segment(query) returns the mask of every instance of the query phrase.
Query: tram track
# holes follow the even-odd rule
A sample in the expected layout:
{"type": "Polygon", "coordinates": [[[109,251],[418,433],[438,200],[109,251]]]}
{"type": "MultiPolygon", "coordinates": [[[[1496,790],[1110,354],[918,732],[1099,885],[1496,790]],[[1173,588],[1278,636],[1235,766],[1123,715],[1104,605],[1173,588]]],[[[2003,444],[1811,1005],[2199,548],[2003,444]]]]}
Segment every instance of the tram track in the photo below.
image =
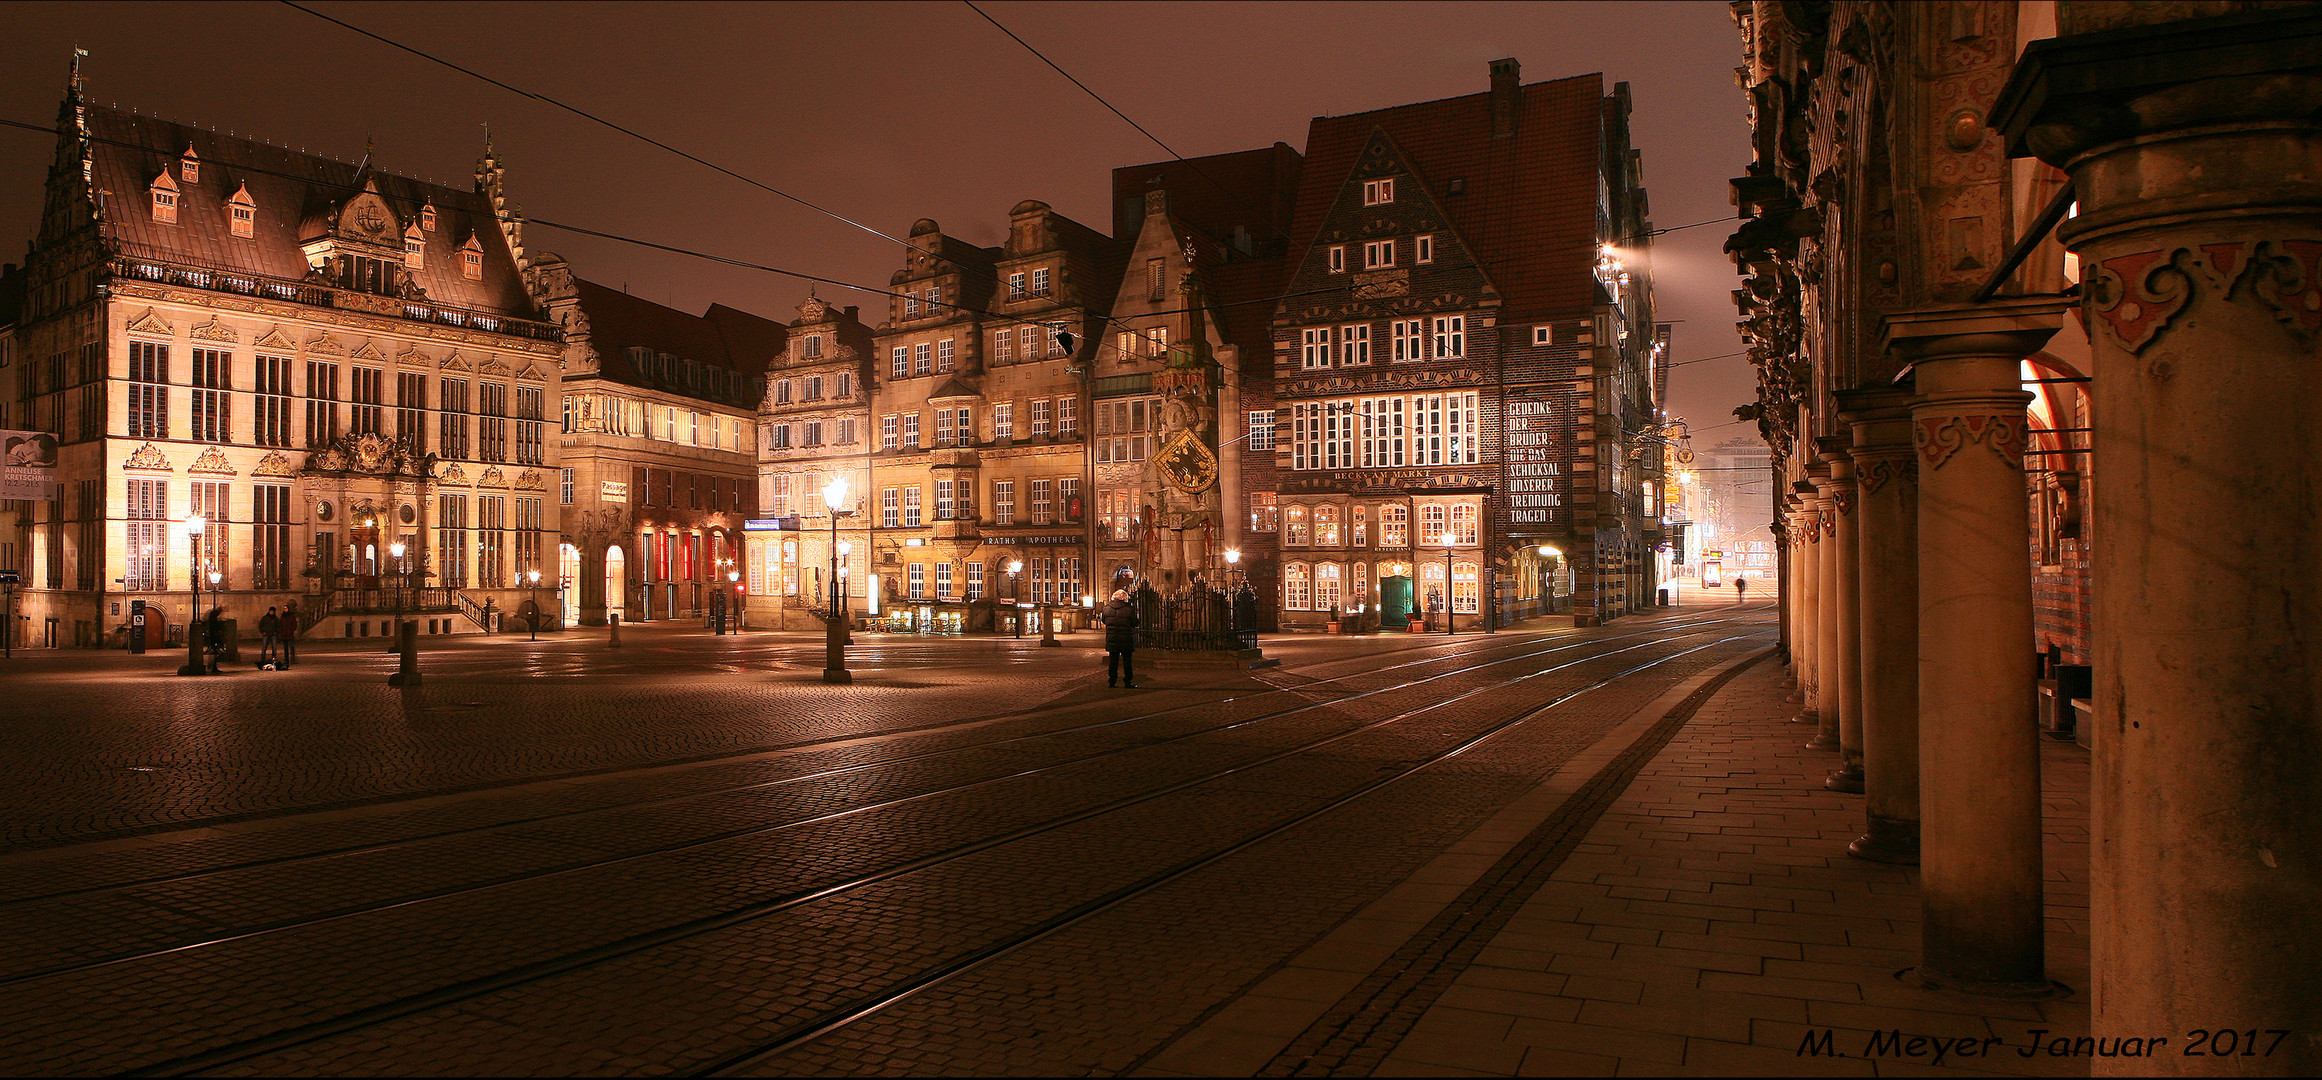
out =
{"type": "MultiPolygon", "coordinates": [[[[1057,772],[1107,758],[1143,751],[1392,693],[1500,665],[1636,638],[1662,640],[1741,620],[1740,615],[1660,624],[1633,633],[1558,642],[1384,687],[1333,696],[1156,739],[1137,741],[1087,754],[788,821],[722,830],[598,859],[587,859],[404,894],[381,902],[345,906],[236,928],[232,933],[0,976],[0,989],[132,963],[277,933],[560,876],[584,873],[732,841],[821,825],[1008,781],[1057,772]]],[[[849,765],[803,775],[553,815],[553,819],[571,819],[800,784],[1012,744],[1131,724],[1178,712],[1218,706],[1243,698],[1229,698],[1172,707],[1129,717],[849,765]]],[[[404,848],[449,837],[516,828],[536,822],[511,822],[362,847],[326,855],[291,856],[258,865],[273,868],[404,848]]],[[[1372,669],[1327,680],[1339,681],[1453,660],[1473,660],[1498,649],[1486,648],[1372,669]]],[[[256,868],[247,866],[202,871],[161,880],[180,884],[256,868]]],[[[91,894],[152,886],[151,881],[96,889],[65,899],[80,899],[91,894]]],[[[1281,692],[1297,696],[1318,682],[1287,690],[1271,690],[1244,696],[1256,700],[1281,692]]],[[[1508,643],[1518,648],[1542,644],[1533,641],[1508,643]]]]}
{"type": "MultiPolygon", "coordinates": [[[[707,934],[948,863],[1268,765],[1530,680],[1666,643],[1718,633],[1714,628],[1673,635],[1663,626],[1661,640],[1596,651],[1563,664],[1500,679],[1246,761],[874,871],[600,945],[205,1050],[144,1065],[136,1075],[177,1075],[236,1064],[498,991],[521,987],[556,975],[707,934]]],[[[706,1072],[727,1071],[782,1053],[1134,899],[1450,758],[1575,698],[1652,667],[1764,632],[1752,629],[1656,657],[1592,680],[1541,705],[1524,707],[1447,749],[1407,764],[1392,774],[1361,783],[1323,804],[1225,846],[1175,864],[1050,917],[1025,930],[960,955],[790,1027],[779,1036],[721,1056],[706,1072]]],[[[1611,644],[1606,638],[1581,644],[1611,644]]]]}

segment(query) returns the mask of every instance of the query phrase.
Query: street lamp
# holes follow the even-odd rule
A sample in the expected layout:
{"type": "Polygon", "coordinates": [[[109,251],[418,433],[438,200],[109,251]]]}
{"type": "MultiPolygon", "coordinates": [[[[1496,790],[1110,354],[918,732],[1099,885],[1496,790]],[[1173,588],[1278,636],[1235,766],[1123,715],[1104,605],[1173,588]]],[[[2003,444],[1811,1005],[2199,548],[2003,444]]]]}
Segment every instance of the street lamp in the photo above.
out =
{"type": "MultiPolygon", "coordinates": [[[[394,608],[396,631],[395,640],[399,642],[405,604],[404,591],[408,584],[408,572],[403,560],[407,548],[402,542],[396,541],[389,544],[389,553],[395,564],[399,581],[397,588],[394,608]]],[[[400,646],[391,646],[391,650],[400,646]]]]}
{"type": "Polygon", "coordinates": [[[1238,584],[1239,565],[1242,555],[1238,548],[1228,548],[1222,554],[1229,568],[1228,596],[1227,600],[1229,615],[1229,631],[1238,632],[1238,584]]]}
{"type": "Polygon", "coordinates": [[[203,643],[197,629],[201,622],[200,611],[200,598],[202,579],[200,555],[200,540],[206,523],[202,514],[196,513],[189,515],[185,522],[189,543],[190,584],[192,593],[192,612],[187,624],[188,661],[180,670],[179,675],[200,675],[208,673],[208,666],[202,655],[203,643]]]}
{"type": "Polygon", "coordinates": [[[844,588],[839,576],[839,560],[847,548],[838,541],[838,520],[849,486],[845,476],[834,476],[827,482],[822,491],[825,508],[831,519],[831,555],[830,578],[833,588],[826,634],[826,666],[822,677],[826,683],[851,683],[852,678],[844,663],[844,646],[848,638],[843,616],[844,588]]]}
{"type": "Polygon", "coordinates": [[[1453,560],[1456,537],[1454,533],[1448,531],[1441,536],[1441,540],[1446,550],[1446,583],[1444,597],[1444,613],[1446,617],[1446,635],[1455,634],[1453,560]]]}
{"type": "Polygon", "coordinates": [[[1545,613],[1553,614],[1555,610],[1554,569],[1556,562],[1563,554],[1561,550],[1551,545],[1543,544],[1537,546],[1537,553],[1545,560],[1543,588],[1546,600],[1545,613]]]}
{"type": "Polygon", "coordinates": [[[532,608],[531,616],[529,620],[530,640],[537,641],[537,628],[541,612],[537,597],[537,588],[541,575],[537,569],[527,570],[528,594],[532,608]]]}
{"type": "Polygon", "coordinates": [[[1022,567],[1021,560],[1011,560],[1007,567],[1011,582],[1011,601],[1016,610],[1016,618],[1014,622],[1014,637],[1021,638],[1023,611],[1019,573],[1022,567]]]}
{"type": "MultiPolygon", "coordinates": [[[[732,608],[733,632],[737,634],[742,627],[741,601],[738,570],[729,569],[726,576],[730,587],[728,605],[732,608]]],[[[732,566],[732,560],[728,560],[728,565],[732,566]]]]}

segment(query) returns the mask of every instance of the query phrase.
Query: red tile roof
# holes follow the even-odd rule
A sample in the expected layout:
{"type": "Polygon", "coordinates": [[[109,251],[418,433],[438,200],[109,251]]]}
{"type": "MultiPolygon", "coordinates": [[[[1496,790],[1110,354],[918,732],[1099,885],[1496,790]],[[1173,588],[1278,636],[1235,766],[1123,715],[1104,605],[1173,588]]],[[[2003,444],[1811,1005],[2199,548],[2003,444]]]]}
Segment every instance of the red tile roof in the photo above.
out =
{"type": "Polygon", "coordinates": [[[1404,151],[1433,198],[1441,204],[1503,295],[1503,319],[1520,319],[1585,312],[1593,301],[1597,193],[1604,92],[1601,73],[1522,85],[1520,116],[1514,137],[1493,139],[1489,92],[1341,116],[1315,118],[1311,123],[1299,200],[1293,226],[1293,266],[1301,262],[1373,131],[1382,130],[1404,151]],[[1448,183],[1463,179],[1464,194],[1448,195],[1448,183]]]}
{"type": "Polygon", "coordinates": [[[432,203],[437,213],[436,229],[424,235],[424,267],[412,274],[432,302],[511,315],[534,316],[537,310],[522,286],[507,244],[484,195],[146,116],[95,105],[86,107],[93,183],[103,201],[105,236],[121,256],[296,280],[310,269],[299,243],[308,221],[358,193],[371,180],[398,216],[395,233],[418,219],[421,206],[432,203]],[[175,223],[153,221],[149,188],[166,167],[176,178],[176,165],[190,146],[201,163],[195,183],[178,182],[179,202],[175,223]],[[254,237],[232,236],[226,201],[246,185],[255,206],[254,237]],[[471,235],[477,236],[484,254],[483,280],[469,281],[461,271],[459,249],[471,235]]]}

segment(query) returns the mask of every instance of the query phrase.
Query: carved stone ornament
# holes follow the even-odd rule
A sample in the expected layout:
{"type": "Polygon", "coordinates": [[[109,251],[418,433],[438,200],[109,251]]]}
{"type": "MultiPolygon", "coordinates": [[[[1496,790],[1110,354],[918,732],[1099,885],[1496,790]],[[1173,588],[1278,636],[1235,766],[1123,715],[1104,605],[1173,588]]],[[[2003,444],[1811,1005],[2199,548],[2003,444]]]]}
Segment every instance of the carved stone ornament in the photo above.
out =
{"type": "Polygon", "coordinates": [[[519,475],[514,485],[517,490],[532,490],[537,491],[546,489],[546,483],[544,475],[537,470],[525,469],[519,475]]]}
{"type": "Polygon", "coordinates": [[[253,343],[254,347],[261,350],[270,349],[293,351],[297,348],[296,342],[285,335],[279,326],[275,326],[253,343]]]}
{"type": "Polygon", "coordinates": [[[1833,493],[1833,502],[1839,516],[1844,517],[1851,517],[1857,501],[1856,491],[1851,490],[1840,490],[1833,493]]]}
{"type": "Polygon", "coordinates": [[[408,347],[403,351],[397,354],[394,359],[398,366],[423,368],[431,366],[432,362],[426,354],[414,347],[408,347]]]}
{"type": "Polygon", "coordinates": [[[507,364],[493,357],[488,356],[477,365],[477,374],[485,376],[506,376],[510,374],[511,370],[507,364]]]}
{"type": "Polygon", "coordinates": [[[515,373],[515,378],[522,381],[543,382],[547,381],[548,375],[536,364],[528,364],[523,368],[515,373]]]}
{"type": "Polygon", "coordinates": [[[344,345],[331,335],[325,334],[308,341],[304,347],[309,354],[324,355],[344,355],[346,351],[344,345]]]}
{"type": "Polygon", "coordinates": [[[2258,268],[2253,290],[2260,299],[2274,309],[2277,319],[2310,340],[2322,332],[2322,239],[2263,240],[2257,244],[2253,266],[2258,268]]]}
{"type": "Polygon", "coordinates": [[[1878,458],[1859,462],[1856,479],[1859,491],[1862,495],[1867,496],[1875,493],[1891,481],[1898,480],[1909,483],[1915,483],[1917,479],[1917,458],[1896,459],[1878,458]]]}
{"type": "Polygon", "coordinates": [[[1837,513],[1830,511],[1823,511],[1818,516],[1821,528],[1821,535],[1826,538],[1835,539],[1837,519],[1837,513]]]}
{"type": "Polygon", "coordinates": [[[825,320],[830,310],[828,303],[811,294],[797,307],[803,323],[819,323],[825,320]]]}
{"type": "Polygon", "coordinates": [[[457,464],[448,465],[438,480],[439,484],[464,486],[468,485],[469,481],[463,467],[457,464]]]}
{"type": "Polygon", "coordinates": [[[253,476],[273,476],[286,477],[295,475],[296,468],[289,458],[279,451],[271,451],[265,455],[252,471],[253,476]]]}
{"type": "Polygon", "coordinates": [[[234,476],[236,471],[221,452],[215,446],[204,449],[195,462],[189,469],[189,473],[234,476]]]}
{"type": "Polygon", "coordinates": [[[485,469],[478,482],[479,486],[502,487],[506,486],[503,472],[499,467],[493,466],[485,469]]]}
{"type": "Polygon", "coordinates": [[[430,478],[437,460],[434,454],[416,455],[401,444],[376,433],[343,435],[329,446],[308,455],[306,470],[313,472],[353,472],[372,475],[413,477],[423,481],[430,478]]]}
{"type": "Polygon", "coordinates": [[[159,471],[170,471],[172,467],[168,457],[151,442],[146,442],[130,455],[124,463],[124,468],[159,471]]]}
{"type": "Polygon", "coordinates": [[[467,372],[472,370],[472,364],[455,349],[442,361],[441,368],[445,371],[467,372]]]}
{"type": "Polygon", "coordinates": [[[126,329],[130,332],[166,336],[174,333],[174,327],[160,317],[154,308],[148,307],[143,314],[129,324],[126,329]]]}
{"type": "Polygon", "coordinates": [[[189,331],[189,337],[198,340],[229,343],[238,342],[239,336],[231,327],[227,326],[217,317],[213,316],[209,322],[192,327],[189,331]]]}
{"type": "Polygon", "coordinates": [[[2022,416],[1976,415],[1956,415],[1950,416],[1917,418],[1913,434],[1921,458],[1931,468],[1939,469],[1953,457],[1958,450],[1971,442],[1986,445],[2005,462],[2020,469],[2025,443],[2025,420],[2022,416]]]}
{"type": "Polygon", "coordinates": [[[383,362],[387,361],[387,356],[377,345],[376,340],[367,340],[353,352],[353,358],[383,362]]]}
{"type": "Polygon", "coordinates": [[[1406,295],[1409,291],[1408,271],[1398,269],[1357,275],[1352,286],[1352,294],[1355,299],[1367,300],[1406,295]]]}

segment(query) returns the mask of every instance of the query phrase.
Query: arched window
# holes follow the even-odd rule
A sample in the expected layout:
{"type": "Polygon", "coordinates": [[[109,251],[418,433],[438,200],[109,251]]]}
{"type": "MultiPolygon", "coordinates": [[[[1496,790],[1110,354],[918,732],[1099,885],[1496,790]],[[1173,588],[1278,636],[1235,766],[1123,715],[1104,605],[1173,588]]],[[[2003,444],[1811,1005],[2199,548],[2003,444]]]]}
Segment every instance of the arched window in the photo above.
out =
{"type": "Polygon", "coordinates": [[[1316,546],[1327,547],[1337,547],[1341,545],[1340,516],[1338,507],[1325,505],[1314,507],[1314,533],[1316,546]]]}
{"type": "Polygon", "coordinates": [[[1456,536],[1458,545],[1471,546],[1478,544],[1478,508],[1473,505],[1458,505],[1451,508],[1451,531],[1456,536]]]}
{"type": "Polygon", "coordinates": [[[1318,563],[1315,567],[1313,610],[1325,611],[1339,610],[1342,605],[1342,568],[1338,563],[1318,563]]]}
{"type": "Polygon", "coordinates": [[[1456,563],[1453,572],[1453,608],[1454,612],[1474,614],[1480,611],[1480,594],[1477,564],[1465,562],[1456,563]]]}
{"type": "Polygon", "coordinates": [[[1367,610],[1374,602],[1368,583],[1368,565],[1361,562],[1352,562],[1348,568],[1347,598],[1350,609],[1367,610]]]}
{"type": "Polygon", "coordinates": [[[1307,564],[1293,562],[1284,567],[1284,610],[1302,611],[1311,609],[1311,586],[1307,564]]]}
{"type": "Polygon", "coordinates": [[[1441,561],[1421,563],[1419,567],[1420,588],[1417,602],[1423,611],[1440,611],[1445,600],[1445,576],[1446,568],[1441,561]]]}
{"type": "Polygon", "coordinates": [[[1292,506],[1284,508],[1284,546],[1308,546],[1310,538],[1309,527],[1309,509],[1303,506],[1292,506]]]}

